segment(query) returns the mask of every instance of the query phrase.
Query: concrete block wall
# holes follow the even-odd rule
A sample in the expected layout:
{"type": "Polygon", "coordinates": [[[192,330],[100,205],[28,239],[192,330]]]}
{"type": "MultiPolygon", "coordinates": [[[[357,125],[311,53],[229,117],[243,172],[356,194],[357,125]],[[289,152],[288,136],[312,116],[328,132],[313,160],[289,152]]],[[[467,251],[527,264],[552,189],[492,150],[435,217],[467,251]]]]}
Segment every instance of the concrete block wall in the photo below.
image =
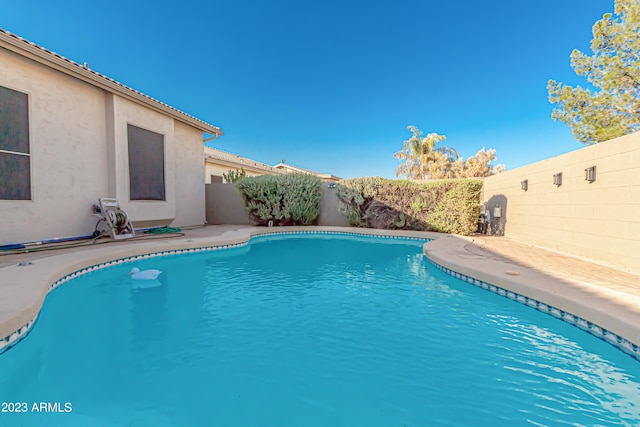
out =
{"type": "MultiPolygon", "coordinates": [[[[208,224],[251,224],[242,197],[234,184],[224,184],[215,183],[211,184],[206,184],[206,219],[208,224]]],[[[347,219],[338,210],[338,205],[339,201],[335,193],[335,188],[329,188],[328,183],[322,182],[321,210],[317,225],[330,226],[349,226],[347,219]]]]}
{"type": "Polygon", "coordinates": [[[350,226],[348,220],[339,210],[339,199],[336,194],[336,187],[329,187],[330,183],[326,182],[322,182],[322,193],[320,205],[320,215],[318,221],[318,225],[323,226],[342,226],[346,227],[350,226]]]}
{"type": "Polygon", "coordinates": [[[251,224],[241,195],[234,184],[228,183],[212,183],[205,185],[206,222],[211,225],[230,224],[246,225],[251,224]]]}
{"type": "Polygon", "coordinates": [[[504,221],[504,235],[521,242],[566,252],[615,265],[633,272],[640,272],[640,132],[638,132],[505,172],[485,179],[483,200],[492,211],[496,204],[502,205],[504,221]],[[590,182],[585,179],[585,169],[596,166],[596,181],[590,182]],[[562,173],[562,186],[554,185],[553,174],[562,173]],[[529,181],[527,191],[522,190],[520,183],[525,180],[529,181]]]}

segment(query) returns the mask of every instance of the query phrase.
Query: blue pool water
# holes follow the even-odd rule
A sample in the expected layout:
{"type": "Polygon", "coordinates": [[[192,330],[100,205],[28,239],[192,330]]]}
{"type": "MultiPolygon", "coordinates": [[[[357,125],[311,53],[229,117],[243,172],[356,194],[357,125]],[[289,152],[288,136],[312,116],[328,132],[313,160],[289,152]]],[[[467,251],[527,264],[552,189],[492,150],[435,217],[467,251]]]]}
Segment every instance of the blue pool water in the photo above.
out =
{"type": "Polygon", "coordinates": [[[423,257],[420,241],[342,236],[303,235],[256,238],[248,246],[204,253],[153,258],[103,269],[72,280],[48,296],[32,334],[0,358],[0,401],[28,404],[26,413],[0,412],[1,426],[399,426],[637,426],[640,419],[640,363],[606,343],[548,315],[443,274],[423,257]],[[159,281],[140,288],[125,274],[133,267],[162,269],[159,281]],[[43,401],[52,412],[33,411],[43,401]]]}

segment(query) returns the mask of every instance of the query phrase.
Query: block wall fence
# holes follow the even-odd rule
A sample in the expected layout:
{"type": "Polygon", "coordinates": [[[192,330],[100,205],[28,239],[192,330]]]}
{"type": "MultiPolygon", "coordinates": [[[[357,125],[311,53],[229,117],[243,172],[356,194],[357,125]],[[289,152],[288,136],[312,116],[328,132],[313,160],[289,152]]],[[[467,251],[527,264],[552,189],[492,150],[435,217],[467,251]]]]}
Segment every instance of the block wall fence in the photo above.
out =
{"type": "MultiPolygon", "coordinates": [[[[640,132],[632,134],[594,145],[581,148],[575,151],[485,178],[482,202],[489,210],[492,216],[490,234],[499,234],[523,243],[577,255],[640,274],[640,132]],[[500,219],[493,216],[496,206],[500,211],[500,219]],[[588,177],[588,170],[595,172],[588,177]]],[[[241,196],[233,184],[207,184],[206,189],[207,223],[212,224],[250,224],[241,196]]],[[[321,205],[320,225],[349,226],[346,218],[338,212],[335,191],[323,183],[321,205]]]]}
{"type": "Polygon", "coordinates": [[[520,242],[565,252],[611,264],[635,273],[640,273],[640,131],[619,138],[579,149],[575,151],[485,178],[483,190],[483,201],[492,215],[497,206],[502,212],[502,228],[499,233],[520,242]]]}
{"type": "MultiPolygon", "coordinates": [[[[236,224],[240,225],[247,224],[251,224],[241,195],[234,184],[228,183],[213,183],[205,185],[206,207],[206,220],[208,224],[236,224]]],[[[329,188],[329,183],[323,181],[322,186],[322,193],[320,203],[320,216],[318,220],[318,225],[325,226],[350,226],[345,216],[340,213],[338,209],[339,200],[336,194],[336,188],[329,188]]]]}

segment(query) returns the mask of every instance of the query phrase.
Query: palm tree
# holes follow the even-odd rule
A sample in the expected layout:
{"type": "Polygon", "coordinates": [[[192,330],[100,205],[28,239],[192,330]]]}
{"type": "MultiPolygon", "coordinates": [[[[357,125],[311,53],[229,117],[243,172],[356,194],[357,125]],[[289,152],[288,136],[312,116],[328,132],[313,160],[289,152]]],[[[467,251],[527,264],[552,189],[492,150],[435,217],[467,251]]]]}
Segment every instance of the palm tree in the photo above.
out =
{"type": "Polygon", "coordinates": [[[402,151],[396,152],[393,156],[401,162],[396,172],[396,177],[403,176],[409,179],[424,179],[428,178],[426,170],[429,163],[435,160],[434,152],[438,152],[453,161],[457,160],[459,156],[456,150],[450,147],[435,147],[436,144],[446,139],[446,136],[435,133],[431,133],[423,138],[420,130],[414,126],[408,126],[408,129],[413,133],[412,137],[405,141],[402,151]]]}

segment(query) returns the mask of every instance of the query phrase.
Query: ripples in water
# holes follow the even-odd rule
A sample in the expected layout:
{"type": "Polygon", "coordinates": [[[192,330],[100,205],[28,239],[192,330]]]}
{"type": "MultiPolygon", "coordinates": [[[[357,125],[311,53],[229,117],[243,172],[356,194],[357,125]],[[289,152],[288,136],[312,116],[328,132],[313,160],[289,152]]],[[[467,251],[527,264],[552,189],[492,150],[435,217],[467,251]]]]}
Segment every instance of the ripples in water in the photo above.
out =
{"type": "Polygon", "coordinates": [[[26,340],[0,358],[0,394],[7,400],[71,400],[75,412],[54,419],[35,414],[1,416],[3,425],[42,425],[42,421],[64,425],[171,425],[278,426],[402,426],[635,425],[640,417],[639,363],[598,339],[542,313],[447,276],[432,267],[424,258],[419,243],[347,237],[258,238],[246,247],[194,255],[149,259],[138,263],[138,267],[162,269],[161,287],[133,290],[125,275],[131,265],[118,266],[81,277],[49,295],[37,327],[26,340]]]}

